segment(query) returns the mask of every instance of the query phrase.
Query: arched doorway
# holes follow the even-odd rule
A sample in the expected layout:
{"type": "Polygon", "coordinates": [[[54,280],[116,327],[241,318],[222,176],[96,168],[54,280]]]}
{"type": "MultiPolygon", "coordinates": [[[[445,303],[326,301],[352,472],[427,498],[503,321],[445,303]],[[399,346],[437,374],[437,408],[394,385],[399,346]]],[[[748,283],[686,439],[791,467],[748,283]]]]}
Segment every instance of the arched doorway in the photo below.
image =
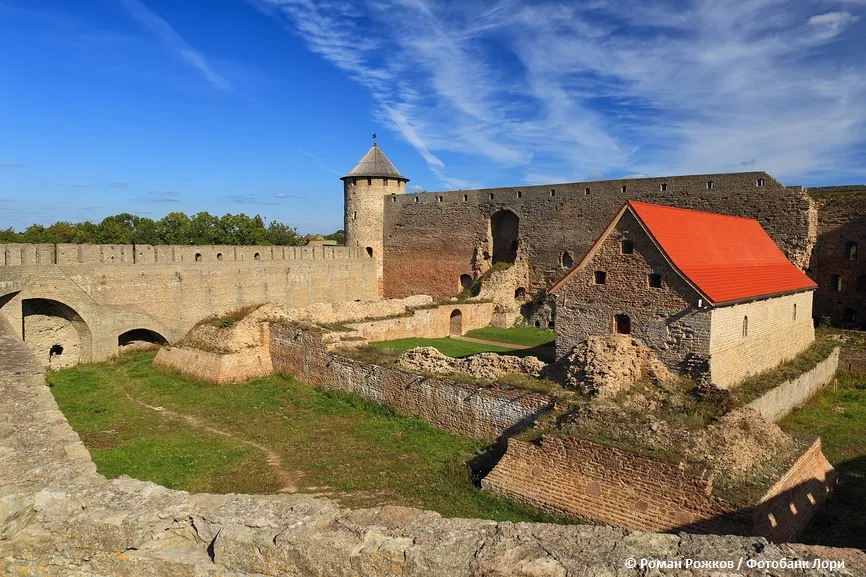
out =
{"type": "Polygon", "coordinates": [[[513,263],[516,259],[518,247],[519,229],[519,219],[517,215],[509,210],[500,210],[491,217],[490,224],[490,230],[493,244],[492,257],[493,263],[502,262],[513,263]]]}
{"type": "Polygon", "coordinates": [[[455,335],[459,336],[463,334],[462,327],[462,312],[458,309],[456,309],[451,312],[450,317],[450,335],[455,335]]]}
{"type": "Polygon", "coordinates": [[[472,277],[468,274],[462,274],[460,277],[460,290],[463,291],[470,289],[472,285],[473,281],[472,277]]]}
{"type": "Polygon", "coordinates": [[[167,340],[157,332],[146,329],[134,329],[125,332],[118,336],[118,347],[128,347],[132,346],[136,347],[150,345],[158,345],[167,344],[167,340]]]}
{"type": "Polygon", "coordinates": [[[73,366],[81,362],[88,362],[91,358],[91,333],[87,325],[78,313],[66,304],[54,300],[34,298],[22,300],[23,333],[24,341],[40,362],[49,369],[53,370],[73,366]]]}

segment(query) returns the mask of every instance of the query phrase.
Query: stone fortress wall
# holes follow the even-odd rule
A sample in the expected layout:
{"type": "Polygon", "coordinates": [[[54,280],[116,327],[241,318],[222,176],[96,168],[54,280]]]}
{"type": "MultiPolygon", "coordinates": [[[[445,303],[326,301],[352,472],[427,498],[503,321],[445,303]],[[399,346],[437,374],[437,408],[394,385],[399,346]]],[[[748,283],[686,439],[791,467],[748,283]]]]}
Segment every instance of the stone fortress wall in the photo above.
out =
{"type": "Polygon", "coordinates": [[[0,312],[24,340],[32,342],[46,367],[59,359],[50,351],[62,347],[61,355],[77,355],[74,362],[106,359],[116,353],[123,338],[174,342],[203,318],[251,305],[272,302],[289,307],[300,307],[314,303],[378,299],[376,261],[361,249],[331,246],[308,247],[97,245],[19,245],[0,245],[0,312]]]}
{"type": "Polygon", "coordinates": [[[817,218],[806,191],[800,187],[786,187],[764,172],[743,173],[646,178],[503,188],[389,195],[384,198],[384,295],[389,298],[398,298],[414,294],[429,294],[437,298],[456,295],[462,274],[472,275],[480,253],[493,253],[490,217],[502,210],[512,211],[519,219],[520,250],[529,252],[531,293],[547,288],[562,276],[572,262],[579,261],[626,200],[637,200],[698,210],[756,218],[791,260],[805,269],[817,237],[817,218]]]}

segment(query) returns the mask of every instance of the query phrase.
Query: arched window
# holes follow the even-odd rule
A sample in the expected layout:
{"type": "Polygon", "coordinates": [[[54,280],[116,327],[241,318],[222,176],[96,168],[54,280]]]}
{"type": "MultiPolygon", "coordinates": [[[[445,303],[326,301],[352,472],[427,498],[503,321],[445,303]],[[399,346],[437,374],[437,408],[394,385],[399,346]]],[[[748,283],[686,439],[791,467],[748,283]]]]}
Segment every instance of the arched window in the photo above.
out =
{"type": "Polygon", "coordinates": [[[472,277],[468,274],[462,274],[460,277],[460,282],[461,290],[468,290],[471,286],[473,281],[472,277]]]}
{"type": "Polygon", "coordinates": [[[862,293],[866,292],[866,275],[859,275],[856,280],[856,292],[862,293]]]}
{"type": "Polygon", "coordinates": [[[202,261],[202,257],[201,253],[196,253],[195,256],[195,260],[196,262],[200,262],[202,261]]]}
{"type": "Polygon", "coordinates": [[[749,329],[748,324],[748,317],[744,316],[742,327],[742,336],[747,338],[749,329]]]}
{"type": "Polygon", "coordinates": [[[616,333],[621,334],[631,334],[631,323],[629,315],[620,314],[615,316],[614,321],[614,329],[616,333]]]}
{"type": "Polygon", "coordinates": [[[451,312],[450,317],[450,335],[463,335],[462,324],[462,312],[458,309],[456,309],[451,312]]]}
{"type": "Polygon", "coordinates": [[[569,269],[573,266],[574,262],[571,254],[569,251],[565,251],[561,254],[560,261],[561,267],[569,269]]]}
{"type": "Polygon", "coordinates": [[[261,257],[260,253],[256,252],[253,257],[255,261],[256,260],[257,261],[261,259],[261,257]]]}
{"type": "Polygon", "coordinates": [[[837,274],[832,274],[834,275],[830,275],[829,290],[833,292],[842,292],[842,280],[841,276],[837,274]]]}
{"type": "Polygon", "coordinates": [[[844,258],[847,260],[857,260],[857,243],[852,241],[845,243],[844,248],[844,258]]]}
{"type": "Polygon", "coordinates": [[[217,253],[216,257],[218,261],[222,261],[223,259],[223,254],[221,253],[217,253]]]}

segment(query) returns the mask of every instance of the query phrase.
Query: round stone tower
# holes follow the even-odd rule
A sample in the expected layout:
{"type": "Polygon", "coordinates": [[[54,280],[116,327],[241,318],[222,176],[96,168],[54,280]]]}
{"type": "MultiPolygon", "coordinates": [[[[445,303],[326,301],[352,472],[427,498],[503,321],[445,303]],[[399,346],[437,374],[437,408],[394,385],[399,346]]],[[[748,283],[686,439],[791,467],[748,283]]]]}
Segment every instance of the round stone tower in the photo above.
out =
{"type": "Polygon", "coordinates": [[[380,298],[383,292],[383,269],[384,203],[389,195],[406,194],[406,184],[409,180],[399,172],[375,142],[372,147],[349,173],[341,179],[344,185],[344,226],[346,245],[365,249],[368,254],[377,260],[377,273],[380,298]]]}

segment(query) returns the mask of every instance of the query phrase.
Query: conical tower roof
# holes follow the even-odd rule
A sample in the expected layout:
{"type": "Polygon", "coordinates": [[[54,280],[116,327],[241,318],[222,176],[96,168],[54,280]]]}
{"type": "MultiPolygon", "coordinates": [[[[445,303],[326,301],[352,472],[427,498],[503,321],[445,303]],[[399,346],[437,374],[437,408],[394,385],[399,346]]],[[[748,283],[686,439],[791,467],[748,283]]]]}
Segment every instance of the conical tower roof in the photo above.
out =
{"type": "Polygon", "coordinates": [[[361,177],[392,178],[407,181],[409,180],[400,173],[389,159],[385,155],[375,143],[351,171],[343,178],[361,177]]]}

